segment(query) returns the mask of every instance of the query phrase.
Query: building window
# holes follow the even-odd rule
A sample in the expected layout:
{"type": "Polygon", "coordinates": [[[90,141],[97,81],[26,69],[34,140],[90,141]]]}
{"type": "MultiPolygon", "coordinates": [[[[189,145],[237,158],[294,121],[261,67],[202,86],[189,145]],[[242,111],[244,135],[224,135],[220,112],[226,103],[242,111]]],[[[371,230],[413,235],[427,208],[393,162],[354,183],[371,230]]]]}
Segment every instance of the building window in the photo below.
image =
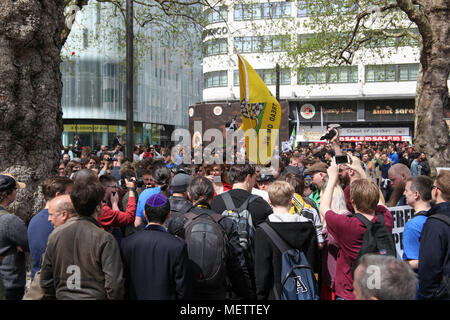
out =
{"type": "Polygon", "coordinates": [[[220,71],[208,72],[204,74],[204,86],[205,88],[216,87],[226,87],[228,82],[227,73],[226,69],[225,71],[220,71]]]}
{"type": "MultiPolygon", "coordinates": [[[[266,85],[276,85],[276,70],[275,68],[273,69],[257,69],[255,70],[266,85]]],[[[291,73],[290,69],[280,69],[280,85],[290,85],[291,83],[291,73]]],[[[234,70],[233,75],[233,85],[235,86],[239,86],[239,70],[234,70]]]]}
{"type": "MultiPolygon", "coordinates": [[[[382,33],[384,32],[393,35],[402,33],[402,30],[392,30],[387,29],[383,30],[372,30],[364,32],[364,36],[368,39],[363,45],[368,48],[393,47],[405,47],[410,46],[414,47],[419,46],[419,41],[411,36],[407,35],[396,37],[389,37],[382,33]]],[[[418,37],[421,37],[417,28],[413,28],[409,30],[418,37]]]]}
{"type": "Polygon", "coordinates": [[[204,11],[204,18],[207,22],[209,24],[220,22],[225,22],[227,21],[228,11],[228,7],[226,6],[221,6],[218,8],[209,8],[204,11]]]}
{"type": "Polygon", "coordinates": [[[291,2],[267,2],[265,3],[239,4],[234,6],[234,20],[237,21],[247,20],[270,19],[276,19],[283,18],[291,16],[291,2]]]}
{"type": "Polygon", "coordinates": [[[349,66],[347,67],[340,67],[318,68],[307,68],[303,70],[298,70],[297,84],[313,84],[336,83],[356,83],[358,80],[358,70],[357,66],[349,66]]]}
{"type": "Polygon", "coordinates": [[[89,30],[85,28],[84,30],[83,28],[83,49],[86,49],[89,45],[89,30]]]}
{"type": "Polygon", "coordinates": [[[365,67],[365,78],[366,82],[374,82],[397,81],[416,81],[418,73],[418,64],[401,64],[397,65],[369,65],[365,67]]]}
{"type": "Polygon", "coordinates": [[[237,51],[241,53],[281,52],[286,48],[290,41],[289,36],[253,36],[249,37],[238,37],[234,38],[234,45],[237,51]]]}
{"type": "Polygon", "coordinates": [[[306,17],[314,13],[314,15],[331,15],[334,13],[345,14],[347,13],[352,14],[356,14],[358,11],[358,5],[356,1],[354,2],[350,1],[344,5],[338,3],[334,3],[331,0],[328,5],[324,5],[322,2],[318,3],[312,3],[308,0],[311,4],[307,7],[306,0],[297,0],[297,17],[306,17]]]}
{"type": "Polygon", "coordinates": [[[228,53],[228,46],[227,39],[225,38],[222,38],[218,39],[214,39],[207,41],[203,43],[203,53],[204,57],[215,55],[226,54],[228,53]]]}

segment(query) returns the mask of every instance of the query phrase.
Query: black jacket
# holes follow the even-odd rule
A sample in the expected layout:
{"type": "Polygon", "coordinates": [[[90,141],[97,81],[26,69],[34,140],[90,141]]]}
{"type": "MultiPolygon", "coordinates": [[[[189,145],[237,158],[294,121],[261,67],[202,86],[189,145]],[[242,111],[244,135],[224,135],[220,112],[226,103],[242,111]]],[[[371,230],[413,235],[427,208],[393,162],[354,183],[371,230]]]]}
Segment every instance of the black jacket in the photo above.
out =
{"type": "MultiPolygon", "coordinates": [[[[231,287],[234,293],[238,295],[240,298],[251,299],[255,298],[253,291],[251,289],[251,284],[248,269],[247,269],[244,256],[243,251],[239,243],[239,236],[237,230],[237,226],[235,222],[229,218],[225,217],[219,221],[226,234],[228,239],[228,245],[227,249],[228,255],[226,260],[227,274],[227,278],[231,283],[231,287]]],[[[223,287],[218,289],[216,292],[192,292],[192,298],[197,299],[225,299],[227,296],[227,291],[230,289],[225,282],[223,287]]],[[[195,207],[190,211],[196,214],[205,213],[211,214],[216,213],[208,208],[195,207]]]]}
{"type": "Polygon", "coordinates": [[[188,257],[186,244],[182,239],[174,236],[165,231],[163,227],[155,225],[149,225],[146,229],[133,234],[125,238],[121,242],[121,248],[125,274],[126,297],[130,299],[149,300],[163,300],[186,299],[188,287],[188,257]]]}
{"type": "Polygon", "coordinates": [[[450,218],[450,202],[445,202],[433,206],[427,213],[428,218],[423,227],[420,238],[419,261],[419,267],[418,271],[419,279],[419,299],[440,299],[448,297],[450,294],[442,281],[443,277],[449,278],[450,274],[450,226],[440,220],[429,218],[436,214],[443,214],[450,218]]]}
{"type": "MultiPolygon", "coordinates": [[[[277,291],[281,296],[281,253],[265,232],[257,226],[255,238],[255,263],[256,285],[256,292],[258,300],[275,299],[272,288],[274,284],[277,291]]],[[[319,252],[316,233],[314,226],[310,221],[306,222],[271,222],[267,219],[266,221],[278,234],[289,245],[293,248],[302,250],[307,258],[310,265],[313,269],[315,274],[319,272],[319,252]]]]}

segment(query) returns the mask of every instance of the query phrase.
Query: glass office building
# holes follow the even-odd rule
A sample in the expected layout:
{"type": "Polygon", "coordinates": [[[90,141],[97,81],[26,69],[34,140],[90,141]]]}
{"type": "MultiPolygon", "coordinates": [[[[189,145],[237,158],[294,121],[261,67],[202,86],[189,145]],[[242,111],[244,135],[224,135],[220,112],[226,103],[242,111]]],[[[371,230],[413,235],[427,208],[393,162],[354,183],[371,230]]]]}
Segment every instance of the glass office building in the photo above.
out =
{"type": "MultiPolygon", "coordinates": [[[[108,30],[111,20],[116,19],[117,26],[124,21],[111,16],[111,5],[97,3],[93,1],[79,13],[70,35],[63,49],[61,68],[63,85],[62,104],[64,128],[62,140],[64,146],[72,144],[75,134],[79,136],[84,146],[96,147],[102,144],[110,145],[118,133],[126,139],[126,104],[125,47],[119,43],[125,43],[122,33],[108,30]]],[[[136,54],[134,89],[134,138],[136,144],[154,144],[167,146],[171,144],[171,133],[178,128],[188,128],[188,106],[202,100],[203,80],[200,48],[198,54],[198,59],[188,57],[165,47],[158,41],[153,40],[146,45],[144,54],[136,54]]],[[[153,39],[158,37],[160,31],[152,28],[150,23],[145,32],[153,39]]],[[[142,52],[138,42],[135,46],[135,52],[142,52]]]]}

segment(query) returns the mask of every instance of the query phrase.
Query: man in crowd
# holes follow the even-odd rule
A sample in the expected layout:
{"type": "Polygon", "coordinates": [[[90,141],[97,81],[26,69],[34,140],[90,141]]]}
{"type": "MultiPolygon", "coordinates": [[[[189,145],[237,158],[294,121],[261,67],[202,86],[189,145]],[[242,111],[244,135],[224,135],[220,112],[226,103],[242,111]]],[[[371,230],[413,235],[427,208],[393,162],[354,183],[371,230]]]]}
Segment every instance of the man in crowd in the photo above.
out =
{"type": "Polygon", "coordinates": [[[450,295],[448,282],[450,275],[450,174],[450,170],[441,170],[434,182],[432,189],[432,200],[436,203],[427,213],[428,218],[423,227],[420,239],[419,260],[419,291],[418,293],[419,299],[449,299],[450,295]]]}
{"type": "MultiPolygon", "coordinates": [[[[332,165],[327,170],[329,178],[328,182],[321,199],[320,214],[326,221],[328,231],[338,243],[340,247],[340,251],[336,263],[335,292],[338,300],[351,300],[355,299],[353,292],[353,279],[351,268],[355,263],[359,252],[361,248],[363,236],[366,230],[365,224],[357,218],[352,216],[341,215],[331,210],[331,204],[334,186],[338,181],[338,165],[332,165]]],[[[366,219],[374,223],[378,221],[379,217],[378,214],[382,214],[388,232],[392,233],[393,223],[393,219],[392,215],[386,207],[381,204],[378,186],[373,181],[366,179],[358,179],[351,184],[350,191],[350,199],[355,212],[360,214],[366,219]]]]}
{"type": "Polygon", "coordinates": [[[122,299],[124,292],[123,268],[118,243],[111,234],[101,229],[96,219],[102,209],[101,203],[105,192],[103,186],[97,182],[92,180],[82,181],[74,183],[70,197],[78,216],[70,218],[66,223],[55,229],[49,237],[47,248],[42,263],[40,283],[45,298],[68,299],[122,299]]]}
{"type": "Polygon", "coordinates": [[[305,175],[309,175],[311,178],[311,182],[316,188],[316,190],[308,197],[311,199],[315,202],[316,206],[320,209],[319,203],[320,197],[320,192],[323,187],[328,179],[327,169],[328,167],[325,163],[321,162],[317,162],[307,169],[305,171],[305,175]]]}
{"type": "Polygon", "coordinates": [[[388,174],[389,179],[391,182],[392,192],[388,201],[388,207],[401,206],[406,205],[406,200],[404,194],[405,187],[407,178],[411,175],[408,167],[403,164],[399,163],[395,164],[389,169],[388,174]]]}
{"type": "MultiPolygon", "coordinates": [[[[273,212],[268,218],[268,225],[292,248],[303,251],[310,265],[316,274],[318,272],[319,260],[319,252],[316,234],[315,230],[310,220],[300,215],[290,213],[290,210],[295,190],[287,181],[275,181],[268,189],[270,203],[273,207],[273,212]]],[[[281,296],[282,286],[281,288],[282,271],[281,252],[261,227],[258,227],[256,232],[255,249],[255,258],[256,292],[259,300],[274,299],[281,296]]]]}
{"type": "Polygon", "coordinates": [[[399,157],[395,149],[394,145],[390,144],[388,147],[388,158],[392,161],[394,165],[398,163],[399,161],[399,157]]]}
{"type": "Polygon", "coordinates": [[[392,256],[387,256],[375,254],[366,254],[361,257],[360,262],[354,273],[353,292],[356,300],[414,300],[417,284],[417,280],[415,274],[406,262],[398,260],[392,256]]]}
{"type": "Polygon", "coordinates": [[[24,222],[17,216],[9,213],[6,209],[9,205],[15,201],[16,197],[17,189],[24,189],[26,185],[20,182],[9,174],[1,173],[0,176],[0,299],[13,300],[21,300],[24,294],[26,279],[26,264],[24,252],[28,250],[27,228],[24,222]]]}
{"type": "Polygon", "coordinates": [[[407,178],[404,194],[406,198],[406,203],[415,209],[414,217],[405,223],[403,234],[403,260],[407,261],[413,270],[417,271],[419,264],[419,256],[420,238],[423,227],[427,219],[427,213],[431,206],[431,193],[433,184],[433,180],[431,178],[424,176],[416,176],[407,178]]]}
{"type": "Polygon", "coordinates": [[[171,183],[172,196],[169,198],[171,211],[171,216],[167,223],[168,231],[172,234],[179,236],[184,237],[183,233],[182,233],[185,221],[184,214],[188,212],[192,209],[192,202],[188,198],[187,194],[187,190],[188,186],[192,179],[192,176],[184,173],[177,173],[174,177],[171,183]]]}
{"type": "Polygon", "coordinates": [[[99,179],[105,191],[102,203],[102,210],[97,219],[97,220],[101,227],[108,231],[112,231],[112,228],[118,228],[133,224],[135,220],[136,210],[135,185],[133,181],[124,180],[128,191],[128,201],[125,213],[119,209],[119,196],[117,183],[115,178],[109,175],[102,175],[99,179]]]}
{"type": "MultiPolygon", "coordinates": [[[[193,283],[193,299],[225,299],[231,289],[233,293],[239,297],[247,299],[253,299],[255,298],[250,277],[243,250],[240,243],[237,224],[230,218],[222,216],[218,223],[226,235],[225,241],[227,246],[225,261],[225,272],[222,277],[224,281],[213,288],[204,287],[201,283],[193,283]],[[231,288],[229,288],[229,283],[231,283],[231,288]]],[[[214,188],[212,182],[203,176],[199,176],[193,178],[187,189],[189,199],[193,202],[193,209],[189,212],[198,215],[202,214],[215,215],[222,212],[214,210],[211,206],[214,194],[214,188]]],[[[239,172],[252,172],[248,167],[239,172]]],[[[214,265],[216,261],[210,261],[210,265],[214,265]]],[[[237,192],[238,196],[244,192],[237,192]]],[[[262,198],[260,201],[265,202],[262,198]]]]}
{"type": "Polygon", "coordinates": [[[168,232],[165,226],[167,221],[170,217],[170,202],[163,194],[153,194],[146,202],[145,213],[148,224],[144,229],[124,239],[121,244],[121,248],[123,257],[126,281],[127,298],[143,300],[179,300],[187,298],[188,284],[188,256],[186,243],[180,238],[174,236],[168,232]]]}
{"type": "Polygon", "coordinates": [[[42,257],[46,248],[49,235],[53,231],[53,227],[49,218],[49,202],[56,197],[66,194],[66,195],[70,194],[73,184],[72,180],[66,177],[58,177],[47,178],[42,185],[42,190],[46,203],[44,208],[32,218],[28,226],[28,233],[29,245],[31,260],[31,279],[33,279],[36,272],[41,269],[42,257]]]}

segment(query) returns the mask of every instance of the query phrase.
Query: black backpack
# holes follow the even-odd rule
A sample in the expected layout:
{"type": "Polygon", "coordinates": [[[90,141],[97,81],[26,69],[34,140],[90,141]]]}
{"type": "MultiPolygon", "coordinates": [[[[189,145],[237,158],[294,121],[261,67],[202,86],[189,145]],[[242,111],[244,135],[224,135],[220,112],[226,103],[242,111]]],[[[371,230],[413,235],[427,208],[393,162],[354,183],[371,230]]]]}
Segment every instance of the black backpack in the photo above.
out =
{"type": "Polygon", "coordinates": [[[252,221],[251,213],[247,210],[250,203],[261,197],[256,195],[252,195],[244,201],[244,203],[237,209],[228,191],[220,195],[222,198],[226,207],[222,214],[223,216],[228,217],[235,221],[238,226],[238,230],[240,246],[243,248],[244,252],[249,250],[254,251],[253,242],[255,231],[255,227],[252,221]]]}
{"type": "MultiPolygon", "coordinates": [[[[442,278],[442,282],[444,285],[444,289],[445,287],[447,291],[447,295],[443,298],[450,301],[450,278],[443,273],[442,278]]],[[[434,214],[430,216],[429,215],[428,219],[433,218],[445,223],[449,226],[450,226],[450,219],[447,215],[441,214],[434,214]]]]}
{"type": "Polygon", "coordinates": [[[382,213],[377,213],[378,220],[375,224],[366,218],[366,217],[359,213],[356,213],[352,215],[365,224],[366,230],[363,236],[362,244],[355,261],[353,265],[350,264],[346,257],[347,262],[351,268],[352,274],[359,264],[360,258],[365,254],[371,253],[378,254],[396,256],[396,250],[395,241],[393,236],[386,226],[385,223],[384,217],[382,213]]]}
{"type": "Polygon", "coordinates": [[[186,222],[184,227],[185,233],[185,239],[187,246],[193,284],[194,289],[205,291],[214,291],[223,286],[226,280],[227,236],[223,228],[218,222],[224,217],[218,214],[202,213],[196,213],[190,212],[185,214],[186,222]]]}

